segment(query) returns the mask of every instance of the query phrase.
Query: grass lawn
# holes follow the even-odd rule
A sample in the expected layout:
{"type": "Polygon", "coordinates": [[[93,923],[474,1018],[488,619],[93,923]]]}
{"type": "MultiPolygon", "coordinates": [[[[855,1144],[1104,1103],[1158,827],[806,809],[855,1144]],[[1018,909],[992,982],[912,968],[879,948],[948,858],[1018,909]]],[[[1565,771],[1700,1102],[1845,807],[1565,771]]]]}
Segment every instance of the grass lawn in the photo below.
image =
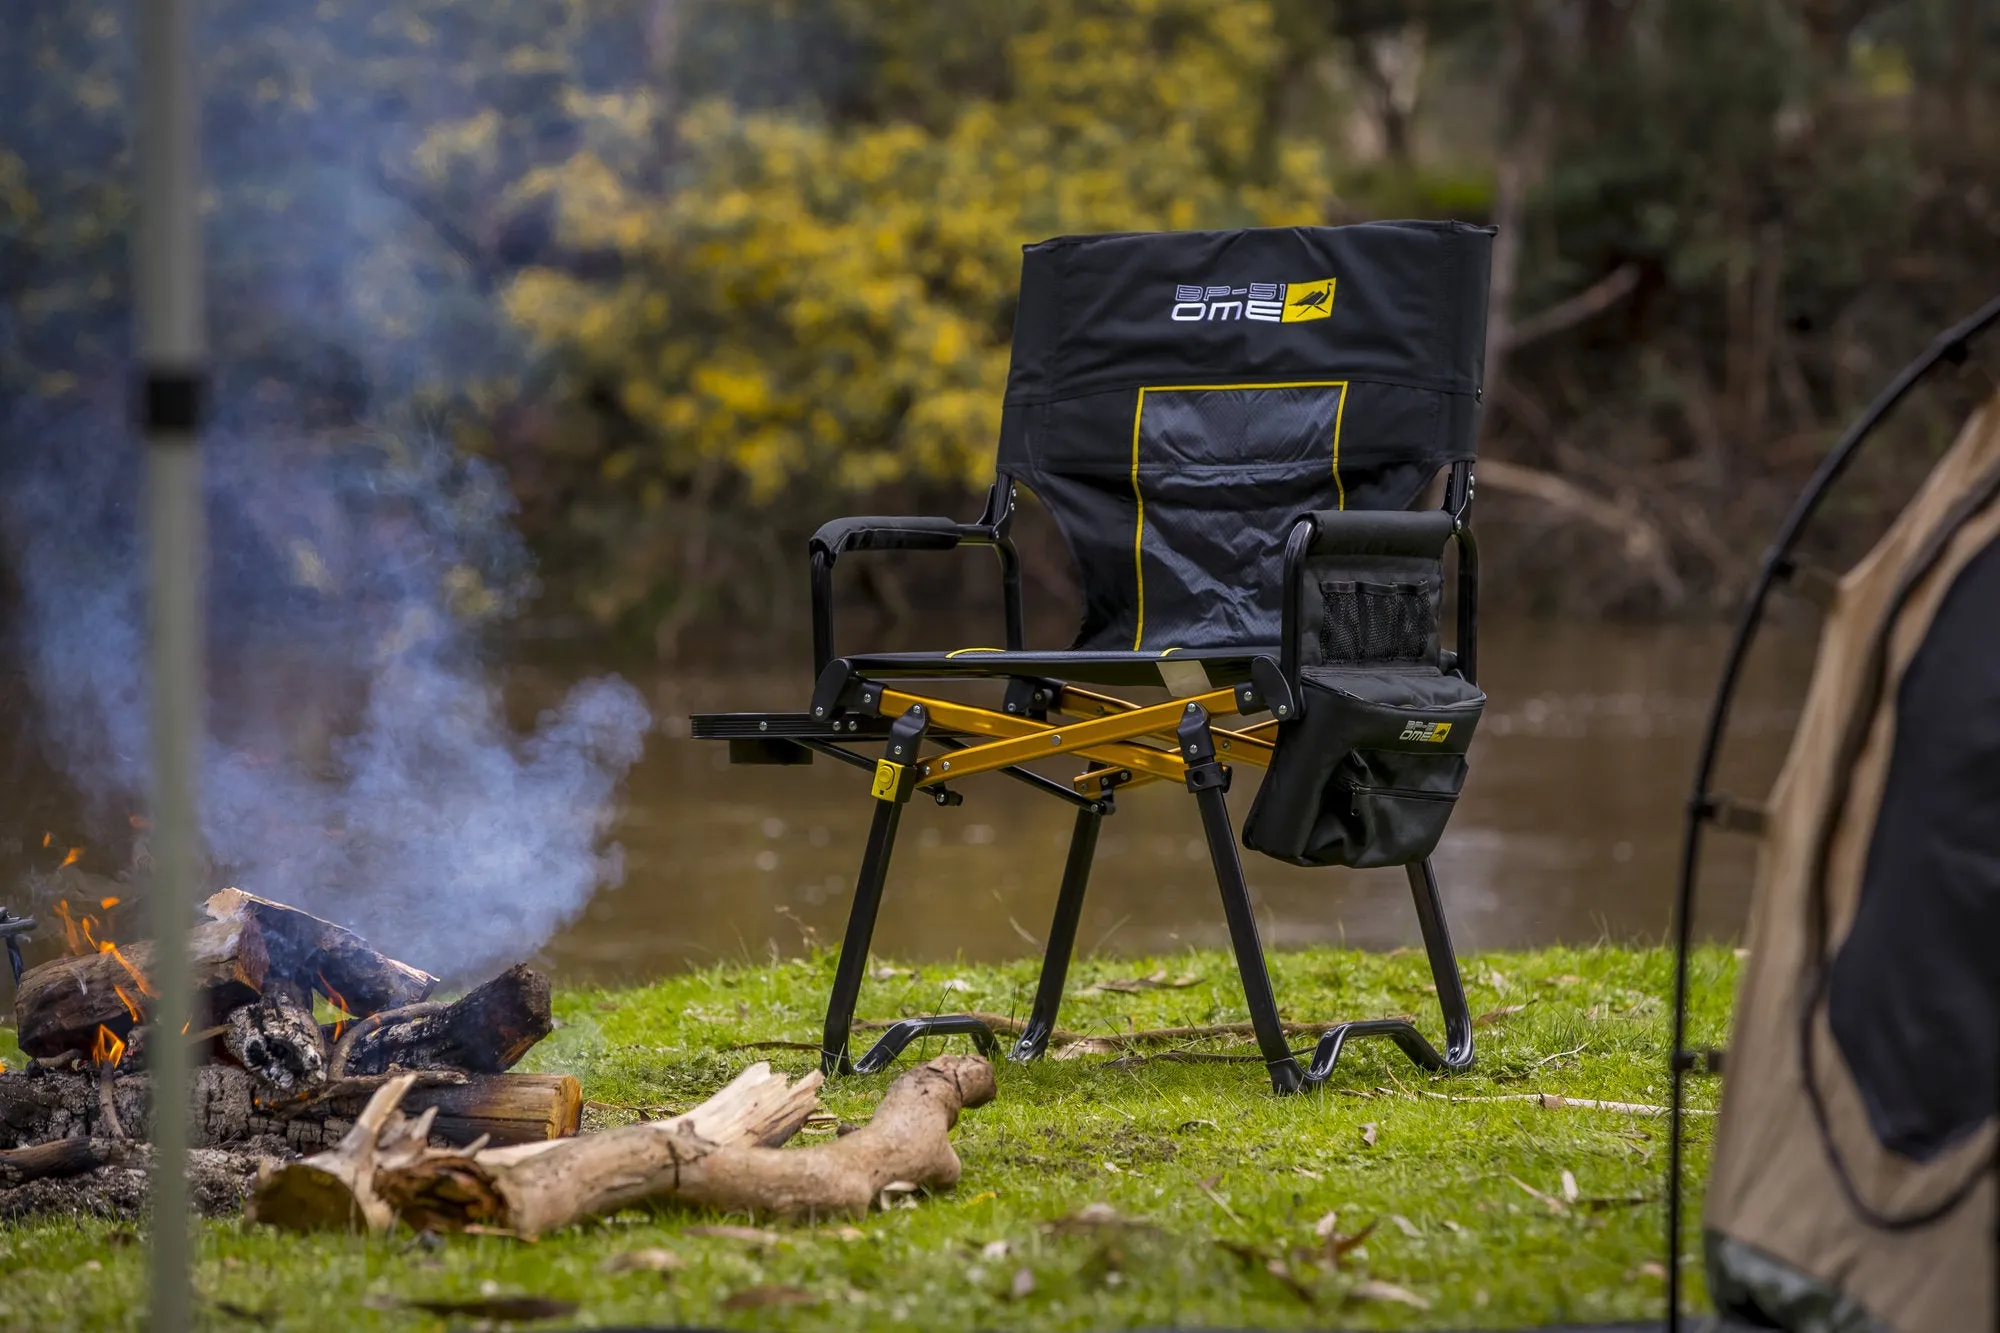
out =
{"type": "MultiPolygon", "coordinates": [[[[728,1220],[680,1211],[630,1212],[526,1244],[501,1237],[298,1238],[227,1220],[200,1226],[198,1279],[206,1327],[243,1330],[432,1329],[473,1323],[389,1306],[393,1300],[540,1295],[580,1306],[562,1327],[648,1322],[737,1327],[1112,1328],[1143,1324],[1444,1328],[1641,1317],[1660,1311],[1665,1122],[1658,1118],[1511,1101],[1449,1102],[1425,1094],[1489,1097],[1527,1092],[1664,1104],[1670,956],[1662,951],[1598,947],[1473,956],[1464,963],[1480,1041],[1475,1073],[1434,1079],[1413,1069],[1387,1041],[1351,1045],[1329,1087],[1307,1097],[1274,1098],[1257,1063],[1117,1063],[1103,1054],[999,1070],[999,1099],[964,1116],[954,1136],[965,1170],[958,1189],[841,1225],[785,1229],[775,1247],[682,1234],[687,1226],[728,1220]],[[670,1249],[687,1261],[677,1273],[601,1271],[611,1257],[648,1247],[670,1249]],[[1331,1213],[1338,1236],[1366,1235],[1334,1268],[1314,1228],[1331,1213]],[[1115,1207],[1127,1226],[1061,1225],[1092,1203],[1115,1207]],[[1562,1204],[1566,1171],[1579,1198],[1562,1204]]],[[[558,1028],[523,1067],[579,1075],[596,1124],[686,1109],[758,1057],[797,1074],[814,1063],[807,1051],[730,1049],[749,1040],[815,1041],[833,960],[826,956],[674,977],[638,990],[560,992],[558,1028]]],[[[52,1218],[0,1230],[0,1328],[139,1328],[146,1252],[129,1226],[52,1218]]],[[[1086,1033],[1243,1019],[1234,967],[1218,952],[1164,958],[1082,960],[1074,970],[1062,1025],[1086,1033]],[[1093,984],[1163,972],[1182,986],[1121,994],[1093,984]]],[[[1437,1019],[1421,954],[1312,950],[1272,958],[1287,1016],[1318,1018],[1416,1013],[1436,1039],[1437,1019]]],[[[879,1016],[963,1008],[1024,1013],[1033,990],[1033,963],[994,967],[935,965],[869,982],[862,1012],[879,1016]]],[[[1700,955],[1693,1043],[1722,1043],[1736,964],[1726,948],[1700,955]]],[[[863,1121],[892,1073],[832,1083],[823,1100],[838,1116],[863,1121]]],[[[1713,1120],[1695,1119],[1689,1181],[1705,1174],[1713,1120]]],[[[1715,1081],[1691,1080],[1693,1106],[1713,1108],[1715,1081]]]]}

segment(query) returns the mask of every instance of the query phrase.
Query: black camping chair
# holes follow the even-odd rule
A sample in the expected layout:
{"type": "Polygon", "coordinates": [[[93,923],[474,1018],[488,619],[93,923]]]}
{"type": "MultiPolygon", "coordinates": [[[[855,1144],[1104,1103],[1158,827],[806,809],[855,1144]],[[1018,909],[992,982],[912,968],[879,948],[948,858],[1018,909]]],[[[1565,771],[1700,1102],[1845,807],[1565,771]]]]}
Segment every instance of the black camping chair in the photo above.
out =
{"type": "Polygon", "coordinates": [[[999,1049],[987,1024],[963,1013],[898,1021],[860,1060],[849,1061],[849,1035],[901,811],[916,793],[957,805],[959,781],[998,771],[1076,807],[1075,826],[1036,998],[1012,1059],[1039,1058],[1054,1027],[1100,826],[1119,788],[1164,779],[1184,784],[1198,804],[1254,1029],[1274,1086],[1283,1094],[1323,1082],[1351,1037],[1388,1036],[1425,1069],[1464,1069],[1473,1059],[1472,1027],[1429,859],[1465,776],[1465,754],[1485,698],[1475,686],[1476,556],[1468,519],[1484,334],[1490,229],[1421,222],[1314,228],[1061,238],[1026,248],[995,484],[980,520],[864,516],[827,523],[811,540],[815,687],[806,712],[697,716],[693,735],[728,740],[733,762],[791,764],[823,754],[872,771],[874,812],[825,1022],[822,1057],[826,1072],[877,1072],[922,1034],[969,1034],[988,1055],[999,1049]],[[1223,793],[1240,764],[1268,770],[1244,828],[1244,845],[1299,865],[1405,866],[1445,1019],[1445,1053],[1400,1018],[1351,1022],[1323,1033],[1305,1069],[1285,1041],[1223,793]],[[1005,648],[834,656],[832,571],[851,552],[952,550],[970,544],[998,551],[1005,599],[1005,648]],[[1031,488],[1058,521],[1083,582],[1084,624],[1069,651],[1024,648],[1018,564],[1008,533],[1019,483],[1031,488]],[[929,697],[922,681],[1004,680],[998,710],[929,697]],[[1444,548],[1456,545],[1457,623],[1453,649],[1440,647],[1444,548]],[[1087,767],[1067,784],[1024,767],[1055,755],[1079,755],[1087,767]],[[1090,686],[1165,688],[1169,701],[1141,706],[1090,686]],[[1447,470],[1442,510],[1410,511],[1440,469],[1447,470]],[[1218,720],[1263,712],[1268,720],[1230,729],[1218,720]],[[886,745],[879,760],[853,750],[862,741],[886,745]]]}

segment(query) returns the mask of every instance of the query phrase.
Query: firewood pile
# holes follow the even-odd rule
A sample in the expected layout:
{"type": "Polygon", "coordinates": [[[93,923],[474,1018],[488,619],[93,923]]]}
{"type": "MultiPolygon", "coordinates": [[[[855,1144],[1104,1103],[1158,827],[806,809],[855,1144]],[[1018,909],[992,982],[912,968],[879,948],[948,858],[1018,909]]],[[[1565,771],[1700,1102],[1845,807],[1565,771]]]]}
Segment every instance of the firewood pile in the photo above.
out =
{"type": "MultiPolygon", "coordinates": [[[[233,888],[211,895],[188,939],[197,1001],[187,1041],[195,1062],[192,1110],[195,1198],[210,1212],[239,1206],[259,1167],[342,1143],[379,1089],[394,1082],[403,1109],[422,1118],[425,1150],[548,1142],[578,1132],[581,1090],[573,1076],[507,1073],[552,1028],[549,981],[526,966],[513,967],[449,1003],[431,999],[439,979],[375,950],[352,931],[310,914],[233,888]],[[317,996],[332,1021],[314,1016],[317,996]]],[[[58,905],[69,954],[20,972],[15,988],[17,1043],[30,1061],[0,1073],[0,1218],[57,1208],[126,1215],[142,1203],[151,1109],[147,1051],[166,1037],[149,1026],[151,941],[120,945],[100,936],[98,921],[58,905]]],[[[0,923],[11,945],[28,922],[0,923]]]]}

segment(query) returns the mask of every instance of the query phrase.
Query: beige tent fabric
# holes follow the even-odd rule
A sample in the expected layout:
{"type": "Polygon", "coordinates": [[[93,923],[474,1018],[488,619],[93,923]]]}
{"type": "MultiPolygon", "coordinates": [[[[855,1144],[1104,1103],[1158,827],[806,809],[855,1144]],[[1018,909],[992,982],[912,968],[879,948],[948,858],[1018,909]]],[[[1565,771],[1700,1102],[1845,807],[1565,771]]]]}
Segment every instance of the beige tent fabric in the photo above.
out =
{"type": "MultiPolygon", "coordinates": [[[[1812,975],[1811,891],[1823,831],[1834,821],[1826,856],[1829,955],[1838,948],[1853,918],[1893,744],[1897,687],[1958,571],[2000,533],[2000,394],[1980,408],[1889,533],[1843,581],[1827,621],[1796,739],[1772,794],[1747,943],[1751,952],[1739,997],[1705,1217],[1706,1225],[1847,1293],[1897,1333],[1936,1333],[1993,1327],[1993,1180],[1989,1169],[1968,1198],[1936,1225],[1891,1232],[1872,1227],[1852,1208],[1833,1172],[1801,1081],[1799,1018],[1812,975]],[[1871,656],[1897,591],[1942,539],[1942,555],[1913,588],[1888,633],[1880,689],[1871,687],[1871,656]],[[1842,801],[1840,764],[1861,740],[1842,801]]],[[[1829,1032],[1823,1006],[1815,1021],[1814,1061],[1834,1141],[1865,1203],[1882,1214],[1910,1213],[1946,1197],[1991,1158],[1997,1133],[1994,1123],[1930,1162],[1914,1163],[1882,1148],[1873,1136],[1859,1093],[1829,1032]]]]}

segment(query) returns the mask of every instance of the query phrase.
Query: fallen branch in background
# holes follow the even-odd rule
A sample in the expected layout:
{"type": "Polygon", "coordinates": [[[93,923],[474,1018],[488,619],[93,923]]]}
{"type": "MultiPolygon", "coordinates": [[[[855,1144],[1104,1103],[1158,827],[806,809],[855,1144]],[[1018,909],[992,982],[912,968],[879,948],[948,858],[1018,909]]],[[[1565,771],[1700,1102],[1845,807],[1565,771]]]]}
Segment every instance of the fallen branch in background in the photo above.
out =
{"type": "MultiPolygon", "coordinates": [[[[1417,1096],[1452,1103],[1534,1103],[1545,1109],[1582,1109],[1638,1115],[1661,1116],[1669,1114],[1669,1108],[1653,1104],[1566,1097],[1558,1094],[1538,1093],[1480,1096],[1455,1096],[1425,1091],[1418,1094],[1395,1094],[1413,1099],[1417,1096]]],[[[1698,1116],[1712,1116],[1716,1112],[1689,1108],[1683,1113],[1698,1116]]]]}
{"type": "Polygon", "coordinates": [[[1567,330],[1603,313],[1637,289],[1641,272],[1636,264],[1626,263],[1587,288],[1526,318],[1513,323],[1504,340],[1504,350],[1510,353],[1537,341],[1567,330]]]}
{"type": "Polygon", "coordinates": [[[1686,586],[1671,565],[1668,545],[1660,529],[1633,506],[1604,498],[1556,474],[1504,460],[1482,459],[1479,466],[1479,483],[1484,488],[1532,499],[1559,513],[1593,525],[1619,540],[1623,557],[1649,579],[1667,606],[1678,606],[1686,599],[1686,586]]]}

